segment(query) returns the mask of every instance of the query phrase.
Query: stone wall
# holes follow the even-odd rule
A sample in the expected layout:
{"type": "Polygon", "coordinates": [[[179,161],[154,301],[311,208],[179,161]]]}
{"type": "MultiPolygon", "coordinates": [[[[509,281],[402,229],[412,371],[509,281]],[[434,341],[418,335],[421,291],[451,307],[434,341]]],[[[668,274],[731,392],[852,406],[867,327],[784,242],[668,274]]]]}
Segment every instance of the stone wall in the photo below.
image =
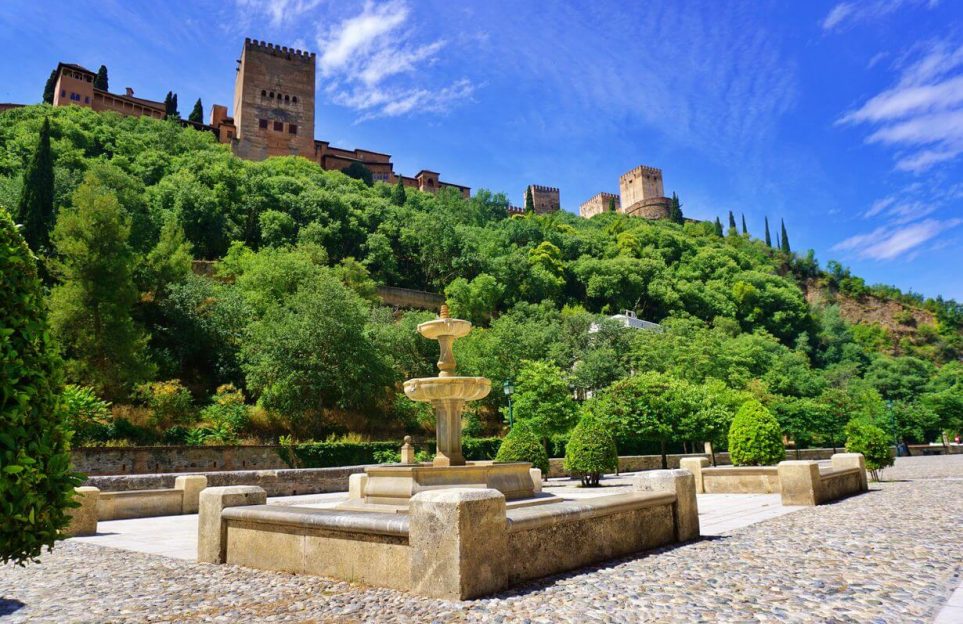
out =
{"type": "MultiPolygon", "coordinates": [[[[364,465],[332,468],[225,471],[204,473],[208,486],[213,487],[241,485],[250,485],[262,487],[270,496],[286,496],[347,491],[349,475],[364,472],[364,465]]],[[[96,487],[105,492],[140,490],[152,490],[173,487],[178,473],[162,473],[158,474],[103,476],[92,476],[87,479],[84,485],[96,487]]]]}
{"type": "Polygon", "coordinates": [[[254,469],[258,470],[287,468],[278,453],[279,447],[274,445],[257,446],[205,446],[201,447],[183,446],[159,447],[88,447],[72,449],[71,458],[73,468],[79,472],[92,476],[190,472],[203,472],[254,469]]]}

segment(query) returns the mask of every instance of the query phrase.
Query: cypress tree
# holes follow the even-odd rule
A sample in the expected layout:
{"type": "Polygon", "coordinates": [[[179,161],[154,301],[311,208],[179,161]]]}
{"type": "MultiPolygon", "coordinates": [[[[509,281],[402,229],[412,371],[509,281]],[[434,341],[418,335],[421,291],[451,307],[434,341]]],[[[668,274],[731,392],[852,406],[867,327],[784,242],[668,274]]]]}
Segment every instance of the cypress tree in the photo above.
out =
{"type": "Polygon", "coordinates": [[[49,249],[50,232],[54,225],[54,179],[53,160],[50,141],[50,130],[49,119],[45,118],[40,130],[38,145],[24,173],[23,183],[17,209],[17,221],[23,225],[23,235],[29,246],[36,254],[45,253],[49,249]]]}
{"type": "Polygon", "coordinates": [[[55,67],[51,72],[45,85],[43,93],[43,103],[52,104],[53,102],[57,78],[57,70],[55,67]]]}
{"type": "Polygon", "coordinates": [[[202,98],[198,98],[188,118],[190,122],[203,123],[203,107],[201,99],[202,98]]]}
{"type": "Polygon", "coordinates": [[[525,205],[524,209],[526,214],[530,214],[534,212],[534,202],[532,190],[530,185],[527,190],[525,201],[525,205]]]}
{"type": "Polygon", "coordinates": [[[178,107],[178,97],[176,93],[174,93],[172,99],[172,116],[176,118],[180,118],[178,107]]]}
{"type": "Polygon", "coordinates": [[[741,218],[742,234],[748,234],[746,222],[744,214],[745,213],[741,214],[741,218]]]}
{"type": "Polygon", "coordinates": [[[737,226],[736,225],[736,221],[733,213],[730,209],[728,216],[729,216],[729,227],[730,231],[735,231],[737,226]]]}
{"type": "Polygon", "coordinates": [[[684,223],[684,216],[681,209],[681,203],[676,193],[674,191],[670,204],[669,215],[669,219],[673,222],[680,224],[680,225],[684,223]]]}
{"type": "Polygon", "coordinates": [[[109,91],[108,84],[108,71],[106,65],[101,65],[93,82],[94,88],[105,91],[109,91]]]}
{"type": "Polygon", "coordinates": [[[402,206],[405,204],[407,197],[406,191],[403,184],[402,178],[399,176],[395,187],[392,189],[391,198],[392,203],[397,206],[402,206]]]}
{"type": "Polygon", "coordinates": [[[714,228],[716,236],[723,237],[723,228],[720,220],[718,215],[715,220],[714,228]]]}
{"type": "Polygon", "coordinates": [[[609,199],[609,203],[608,208],[609,212],[617,212],[616,207],[615,200],[614,196],[609,199]]]}
{"type": "Polygon", "coordinates": [[[170,90],[164,100],[165,114],[165,118],[179,118],[180,116],[178,110],[177,95],[170,90]]]}
{"type": "Polygon", "coordinates": [[[771,248],[772,244],[769,227],[768,222],[768,217],[765,217],[765,242],[767,246],[771,248]]]}
{"type": "Polygon", "coordinates": [[[788,237],[784,222],[781,218],[781,238],[780,247],[783,252],[788,254],[791,251],[788,237]]]}

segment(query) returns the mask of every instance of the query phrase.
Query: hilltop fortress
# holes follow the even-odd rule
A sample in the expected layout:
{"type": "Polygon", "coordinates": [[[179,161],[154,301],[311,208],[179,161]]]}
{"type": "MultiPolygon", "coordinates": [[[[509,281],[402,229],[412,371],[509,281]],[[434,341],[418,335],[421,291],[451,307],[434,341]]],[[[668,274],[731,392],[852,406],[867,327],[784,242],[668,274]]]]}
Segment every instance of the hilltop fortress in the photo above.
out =
{"type": "MultiPolygon", "coordinates": [[[[405,186],[428,192],[435,192],[441,188],[454,188],[464,197],[470,197],[470,187],[442,181],[438,172],[425,169],[410,177],[396,174],[389,154],[363,149],[350,150],[331,146],[329,142],[314,138],[315,122],[316,59],[315,53],[247,38],[237,64],[232,118],[223,104],[211,106],[209,124],[183,122],[202,130],[212,131],[221,143],[229,144],[236,155],[245,159],[260,160],[273,156],[299,155],[316,162],[325,170],[342,170],[357,162],[371,171],[373,180],[394,184],[400,179],[405,186]]],[[[165,117],[165,103],[136,97],[129,87],[123,95],[110,93],[93,86],[96,73],[79,65],[59,63],[53,102],[54,106],[75,105],[89,107],[97,111],[112,111],[123,115],[148,116],[160,119],[165,117]]]]}
{"type": "MultiPolygon", "coordinates": [[[[237,63],[232,117],[224,104],[213,104],[207,124],[183,120],[183,124],[213,133],[221,143],[228,144],[238,157],[259,161],[272,156],[301,156],[318,163],[325,170],[343,170],[355,164],[363,165],[371,172],[373,180],[393,184],[400,180],[404,186],[433,193],[442,188],[453,188],[465,198],[470,197],[470,187],[442,181],[438,172],[424,169],[410,177],[395,173],[390,154],[364,149],[342,149],[315,137],[316,54],[247,38],[237,63]]],[[[611,210],[628,215],[656,219],[668,218],[670,201],[664,194],[662,170],[641,164],[619,177],[619,195],[600,192],[579,206],[579,214],[586,218],[611,210]]],[[[165,117],[165,106],[163,102],[136,97],[129,87],[122,96],[94,87],[96,73],[79,65],[59,63],[53,101],[54,106],[76,105],[133,116],[165,117]]],[[[531,196],[533,210],[537,215],[560,211],[560,190],[556,187],[533,184],[525,188],[522,207],[531,196]]],[[[509,213],[522,213],[524,208],[510,206],[509,213]]]]}

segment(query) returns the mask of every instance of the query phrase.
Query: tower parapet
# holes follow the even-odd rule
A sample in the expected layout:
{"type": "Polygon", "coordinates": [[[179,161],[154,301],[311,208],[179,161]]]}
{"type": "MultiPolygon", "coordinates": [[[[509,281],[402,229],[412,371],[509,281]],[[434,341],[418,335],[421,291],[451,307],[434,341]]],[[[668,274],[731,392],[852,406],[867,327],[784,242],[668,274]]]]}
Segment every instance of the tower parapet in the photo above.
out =
{"type": "Polygon", "coordinates": [[[595,215],[610,211],[610,206],[614,203],[616,213],[621,211],[621,204],[620,197],[616,194],[604,192],[599,192],[581,205],[579,212],[580,216],[584,218],[589,218],[595,215]]]}

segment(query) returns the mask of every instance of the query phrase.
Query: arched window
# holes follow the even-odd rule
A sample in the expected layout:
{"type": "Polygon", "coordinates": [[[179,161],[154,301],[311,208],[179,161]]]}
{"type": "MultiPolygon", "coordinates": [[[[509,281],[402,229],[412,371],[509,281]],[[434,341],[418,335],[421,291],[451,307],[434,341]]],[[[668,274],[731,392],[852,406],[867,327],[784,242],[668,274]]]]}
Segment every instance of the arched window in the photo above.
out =
{"type": "Polygon", "coordinates": [[[292,102],[295,103],[298,101],[297,96],[293,96],[292,98],[292,102]]]}
{"type": "Polygon", "coordinates": [[[270,92],[269,96],[272,100],[275,96],[275,93],[273,91],[271,92],[270,92]]]}
{"type": "Polygon", "coordinates": [[[284,97],[284,101],[287,102],[289,102],[290,99],[288,95],[285,95],[284,97]]]}
{"type": "Polygon", "coordinates": [[[261,96],[264,97],[268,96],[267,95],[267,91],[266,90],[262,90],[261,92],[261,96]]]}

